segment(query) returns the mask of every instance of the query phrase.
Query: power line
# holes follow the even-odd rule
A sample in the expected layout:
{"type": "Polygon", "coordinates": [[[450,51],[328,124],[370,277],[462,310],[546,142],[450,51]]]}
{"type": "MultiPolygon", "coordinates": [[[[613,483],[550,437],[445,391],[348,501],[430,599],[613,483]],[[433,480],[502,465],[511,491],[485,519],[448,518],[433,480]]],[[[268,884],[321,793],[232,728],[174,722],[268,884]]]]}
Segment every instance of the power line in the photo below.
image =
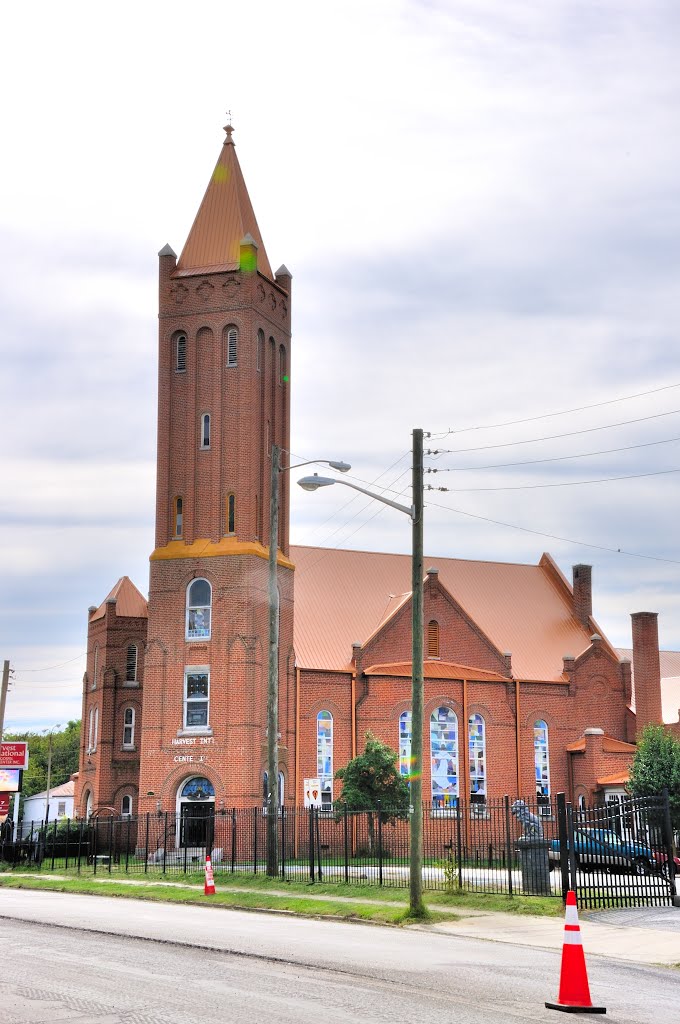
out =
{"type": "Polygon", "coordinates": [[[488,491],[507,491],[566,487],[605,483],[671,474],[680,472],[680,469],[669,469],[659,471],[588,480],[568,481],[552,483],[483,487],[459,488],[435,487],[431,485],[426,485],[425,490],[436,490],[457,493],[462,493],[488,491]]]}
{"type": "Polygon", "coordinates": [[[611,429],[665,417],[679,413],[679,409],[611,424],[552,435],[518,441],[500,443],[464,449],[446,450],[437,449],[433,450],[429,449],[424,453],[429,456],[436,456],[446,454],[455,454],[508,447],[557,439],[595,432],[607,429],[611,429]]]}
{"type": "Polygon", "coordinates": [[[488,429],[494,429],[547,419],[589,410],[658,393],[680,387],[680,383],[676,383],[634,394],[570,409],[547,413],[515,420],[492,424],[479,425],[460,428],[452,428],[442,433],[427,433],[425,437],[442,438],[453,434],[488,429]]]}
{"type": "Polygon", "coordinates": [[[533,460],[528,460],[512,463],[508,463],[479,466],[451,467],[427,467],[424,473],[461,472],[510,468],[571,460],[622,452],[680,441],[680,436],[672,438],[626,446],[617,448],[586,453],[533,460]]]}
{"type": "Polygon", "coordinates": [[[32,673],[48,671],[52,671],[70,664],[86,656],[87,651],[82,653],[70,660],[53,666],[42,668],[22,668],[14,669],[15,672],[26,673],[32,673]]]}
{"type": "Polygon", "coordinates": [[[495,519],[437,503],[428,501],[427,505],[470,518],[526,533],[575,545],[638,558],[671,564],[680,565],[680,560],[645,554],[579,540],[529,528],[495,519]]]}

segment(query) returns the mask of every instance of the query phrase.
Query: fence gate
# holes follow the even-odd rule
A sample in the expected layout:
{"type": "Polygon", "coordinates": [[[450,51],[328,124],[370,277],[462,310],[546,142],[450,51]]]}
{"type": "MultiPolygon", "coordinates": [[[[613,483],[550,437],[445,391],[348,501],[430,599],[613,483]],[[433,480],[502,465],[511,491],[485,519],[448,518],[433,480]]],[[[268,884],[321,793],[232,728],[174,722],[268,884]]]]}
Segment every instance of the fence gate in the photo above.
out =
{"type": "Polygon", "coordinates": [[[665,790],[663,795],[652,797],[625,797],[618,801],[590,808],[574,807],[565,801],[563,796],[558,797],[558,825],[560,864],[563,890],[574,889],[580,907],[592,908],[672,905],[676,890],[676,874],[674,838],[672,832],[668,794],[665,790]]]}

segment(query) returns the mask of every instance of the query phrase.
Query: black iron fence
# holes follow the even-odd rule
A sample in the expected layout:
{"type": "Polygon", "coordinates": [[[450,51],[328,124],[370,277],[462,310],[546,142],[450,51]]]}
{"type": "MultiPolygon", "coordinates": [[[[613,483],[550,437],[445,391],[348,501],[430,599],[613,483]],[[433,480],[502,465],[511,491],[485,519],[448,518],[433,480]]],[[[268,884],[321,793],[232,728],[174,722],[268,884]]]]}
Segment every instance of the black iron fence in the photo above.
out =
{"type": "MultiPolygon", "coordinates": [[[[676,857],[667,797],[630,798],[600,807],[575,809],[560,794],[555,801],[512,803],[509,798],[483,803],[459,802],[452,806],[423,805],[423,884],[429,890],[538,895],[562,897],[573,887],[582,907],[671,903],[675,890],[676,857]]],[[[22,823],[16,837],[5,831],[0,840],[0,860],[11,865],[40,865],[55,870],[114,874],[179,875],[201,872],[208,853],[216,874],[265,874],[267,812],[260,807],[214,811],[212,805],[184,805],[181,815],[164,812],[133,818],[92,818],[89,822],[75,821],[22,823]]],[[[279,870],[282,879],[409,887],[409,817],[386,809],[350,813],[338,804],[333,810],[282,808],[277,823],[279,870]]]]}

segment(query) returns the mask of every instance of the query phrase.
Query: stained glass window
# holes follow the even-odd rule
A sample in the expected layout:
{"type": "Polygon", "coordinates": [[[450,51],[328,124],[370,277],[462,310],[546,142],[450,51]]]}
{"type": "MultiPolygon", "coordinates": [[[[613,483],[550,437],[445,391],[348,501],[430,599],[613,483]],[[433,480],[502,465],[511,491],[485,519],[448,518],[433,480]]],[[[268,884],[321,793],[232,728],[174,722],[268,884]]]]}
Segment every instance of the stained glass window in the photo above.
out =
{"type": "Polygon", "coordinates": [[[187,590],[186,633],[186,639],[210,638],[211,606],[211,585],[206,579],[197,579],[192,581],[187,590]]]}
{"type": "Polygon", "coordinates": [[[317,716],[317,772],[320,782],[323,808],[331,808],[333,801],[333,715],[327,711],[320,711],[317,716]]]}
{"type": "Polygon", "coordinates": [[[400,715],[399,724],[399,760],[400,774],[406,778],[410,778],[411,772],[411,712],[407,710],[400,715]]]}
{"type": "Polygon", "coordinates": [[[454,711],[446,706],[441,706],[432,713],[430,724],[431,779],[432,802],[434,806],[439,808],[455,806],[459,795],[458,772],[458,754],[457,717],[454,711]]]}
{"type": "Polygon", "coordinates": [[[133,707],[124,708],[123,731],[123,746],[127,748],[134,748],[135,715],[135,711],[133,707]]]}
{"type": "Polygon", "coordinates": [[[213,785],[206,777],[191,778],[183,787],[180,796],[184,799],[192,799],[197,800],[214,799],[215,794],[213,785]]]}
{"type": "Polygon", "coordinates": [[[469,717],[468,726],[470,793],[472,802],[484,802],[487,793],[486,784],[486,757],[485,724],[484,718],[478,714],[474,714],[469,717]]]}
{"type": "Polygon", "coordinates": [[[534,750],[536,785],[536,791],[539,802],[550,797],[549,751],[548,734],[548,726],[544,720],[539,720],[534,723],[534,750]]]}

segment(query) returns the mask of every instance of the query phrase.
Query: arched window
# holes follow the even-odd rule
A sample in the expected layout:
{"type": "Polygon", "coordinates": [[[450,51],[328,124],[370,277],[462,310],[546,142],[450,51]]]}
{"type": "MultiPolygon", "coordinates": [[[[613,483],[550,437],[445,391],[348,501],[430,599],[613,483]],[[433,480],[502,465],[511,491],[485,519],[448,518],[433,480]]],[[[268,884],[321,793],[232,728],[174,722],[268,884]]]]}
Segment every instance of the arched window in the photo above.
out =
{"type": "Polygon", "coordinates": [[[430,723],[431,779],[432,803],[437,808],[452,807],[456,805],[459,794],[458,769],[458,750],[457,717],[454,711],[446,706],[441,706],[432,713],[430,723]]]}
{"type": "Polygon", "coordinates": [[[543,720],[539,720],[534,723],[534,753],[537,800],[539,804],[549,803],[550,795],[549,745],[547,723],[543,720]]]}
{"type": "Polygon", "coordinates": [[[210,638],[211,632],[211,585],[207,580],[198,578],[192,581],[187,589],[186,626],[186,639],[210,638]]]}
{"type": "Polygon", "coordinates": [[[128,749],[134,749],[135,717],[135,710],[131,707],[124,708],[123,723],[123,748],[128,749]]]}
{"type": "Polygon", "coordinates": [[[186,370],[186,351],[187,339],[185,333],[181,333],[176,336],[175,343],[175,368],[177,372],[182,372],[186,370]]]}
{"type": "Polygon", "coordinates": [[[173,533],[175,538],[181,538],[183,534],[183,500],[181,496],[177,496],[174,500],[173,519],[173,533]]]}
{"type": "Polygon", "coordinates": [[[225,329],[225,336],[227,360],[227,366],[237,366],[237,356],[238,334],[237,328],[235,326],[231,326],[225,329]]]}
{"type": "Polygon", "coordinates": [[[98,708],[91,708],[89,714],[88,743],[87,753],[93,753],[97,750],[98,727],[98,721],[99,715],[98,708]]]}
{"type": "Polygon", "coordinates": [[[121,806],[121,816],[124,818],[128,818],[132,816],[132,797],[126,794],[122,797],[121,806]]]}
{"type": "Polygon", "coordinates": [[[204,413],[201,417],[200,448],[205,449],[210,448],[210,414],[204,413]]]}
{"type": "Polygon", "coordinates": [[[94,648],[93,659],[93,674],[91,686],[91,689],[96,689],[97,684],[97,680],[99,668],[99,649],[97,644],[94,648]]]}
{"type": "Polygon", "coordinates": [[[138,653],[138,649],[135,643],[129,645],[127,649],[126,668],[126,682],[137,682],[138,653]]]}
{"type": "Polygon", "coordinates": [[[331,808],[333,803],[333,715],[328,711],[320,711],[317,716],[317,774],[320,781],[322,808],[331,808]]]}
{"type": "Polygon", "coordinates": [[[469,716],[468,727],[470,794],[471,803],[485,803],[487,794],[485,722],[483,717],[477,713],[469,716]]]}
{"type": "Polygon", "coordinates": [[[399,762],[400,774],[409,779],[411,775],[411,713],[408,709],[400,715],[399,722],[399,762]]]}
{"type": "Polygon", "coordinates": [[[263,360],[265,337],[264,332],[260,329],[257,333],[256,362],[256,368],[257,372],[261,372],[263,364],[263,360]]]}
{"type": "Polygon", "coordinates": [[[282,344],[279,349],[279,384],[282,385],[287,382],[286,363],[286,352],[284,347],[282,344]]]}
{"type": "Polygon", "coordinates": [[[93,809],[93,802],[92,791],[88,790],[86,794],[85,805],[85,820],[87,821],[91,816],[93,809]]]}
{"type": "MultiPolygon", "coordinates": [[[[279,815],[283,806],[285,795],[285,781],[283,772],[279,772],[278,797],[279,815]]],[[[267,809],[269,801],[268,780],[268,771],[264,769],[263,776],[262,802],[265,813],[267,809]]]]}
{"type": "Polygon", "coordinates": [[[206,729],[209,724],[209,680],[210,674],[208,666],[194,666],[185,668],[184,729],[206,729]]]}
{"type": "Polygon", "coordinates": [[[428,621],[426,641],[427,651],[427,657],[435,659],[440,657],[439,650],[439,623],[435,620],[428,621]]]}
{"type": "Polygon", "coordinates": [[[235,534],[235,495],[231,493],[227,496],[226,509],[226,532],[229,534],[235,534]]]}

